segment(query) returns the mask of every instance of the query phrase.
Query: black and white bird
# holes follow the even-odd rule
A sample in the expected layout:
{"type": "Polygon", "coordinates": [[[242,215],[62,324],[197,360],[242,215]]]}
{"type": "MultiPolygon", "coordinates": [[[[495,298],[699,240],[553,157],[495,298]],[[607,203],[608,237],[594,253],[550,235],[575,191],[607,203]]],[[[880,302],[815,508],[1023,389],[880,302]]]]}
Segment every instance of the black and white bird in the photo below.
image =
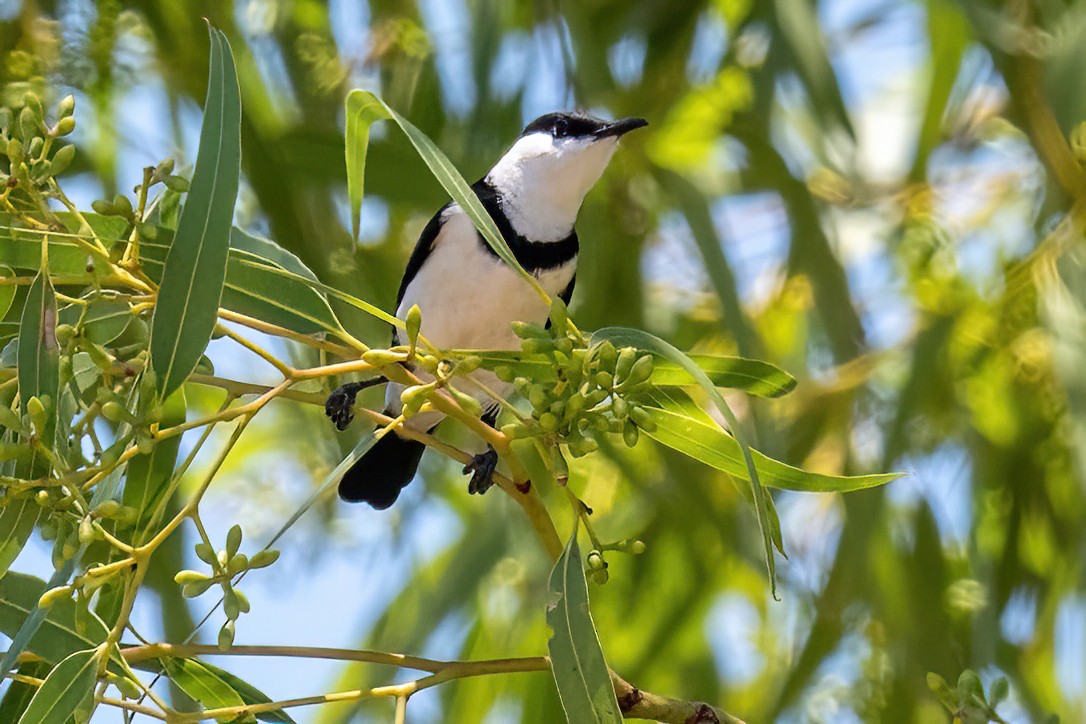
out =
{"type": "MultiPolygon", "coordinates": [[[[601,176],[623,135],[648,123],[640,117],[610,122],[582,112],[549,113],[528,124],[514,144],[486,175],[472,186],[522,267],[536,277],[546,292],[569,303],[574,287],[579,245],[573,226],[585,196],[601,176]]],[[[549,310],[533,289],[492,251],[459,205],[451,202],[438,211],[423,230],[404,272],[397,299],[396,315],[402,319],[414,304],[421,309],[421,333],[438,349],[519,349],[521,343],[510,327],[514,321],[544,324],[549,310]]],[[[339,485],[340,497],[349,502],[365,501],[378,510],[389,507],[415,475],[425,445],[388,433],[347,471],[339,485]]],[[[350,383],[337,389],[329,398],[325,410],[341,431],[352,421],[355,396],[366,383],[350,383]]],[[[465,466],[464,473],[473,472],[468,492],[486,492],[498,458],[491,449],[465,466]]],[[[406,426],[427,432],[442,420],[441,412],[426,412],[406,419],[406,426]]],[[[483,419],[493,426],[499,409],[496,401],[475,388],[462,390],[477,397],[486,411],[483,419]]],[[[482,369],[472,374],[482,385],[500,395],[508,393],[510,386],[482,369]]],[[[394,417],[401,412],[401,385],[388,383],[385,412],[394,417]]],[[[393,344],[406,344],[402,331],[397,331],[393,344]]]]}

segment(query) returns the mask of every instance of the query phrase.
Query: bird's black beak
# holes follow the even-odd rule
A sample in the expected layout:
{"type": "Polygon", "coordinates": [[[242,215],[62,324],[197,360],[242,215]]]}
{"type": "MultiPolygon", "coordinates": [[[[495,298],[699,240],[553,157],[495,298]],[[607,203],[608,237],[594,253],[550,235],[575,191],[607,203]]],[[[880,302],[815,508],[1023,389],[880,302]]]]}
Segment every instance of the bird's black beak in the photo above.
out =
{"type": "Polygon", "coordinates": [[[648,125],[647,121],[641,118],[625,118],[603,126],[595,132],[596,138],[619,137],[631,131],[648,125]]]}

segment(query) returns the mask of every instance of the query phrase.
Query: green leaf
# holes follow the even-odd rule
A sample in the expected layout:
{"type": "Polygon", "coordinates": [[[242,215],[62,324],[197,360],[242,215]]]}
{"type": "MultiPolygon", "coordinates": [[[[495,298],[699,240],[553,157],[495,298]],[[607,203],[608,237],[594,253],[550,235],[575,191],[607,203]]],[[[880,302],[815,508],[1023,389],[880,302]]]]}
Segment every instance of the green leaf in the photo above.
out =
{"type": "MultiPolygon", "coordinates": [[[[716,387],[735,389],[760,397],[777,397],[786,394],[795,388],[796,380],[787,372],[768,362],[732,356],[700,354],[693,354],[688,357],[704,372],[716,387]]],[[[538,382],[545,382],[557,379],[553,361],[545,355],[503,350],[448,350],[449,354],[480,357],[484,368],[491,370],[502,366],[510,367],[517,376],[523,376],[538,382]]],[[[685,368],[667,359],[660,359],[655,365],[651,381],[656,386],[691,386],[700,384],[685,368]]]]}
{"type": "Polygon", "coordinates": [[[593,334],[592,341],[607,339],[617,346],[632,346],[652,352],[679,365],[703,388],[727,422],[741,450],[751,486],[753,499],[763,543],[763,553],[770,580],[772,593],[775,599],[775,563],[773,551],[774,546],[785,556],[777,515],[772,500],[766,492],[759,479],[750,447],[745,441],[734,413],[706,374],[685,354],[667,342],[644,331],[618,327],[603,328],[593,334]]]}
{"type": "MultiPolygon", "coordinates": [[[[13,681],[0,702],[0,722],[17,722],[25,711],[39,687],[18,681],[13,681]]],[[[37,661],[21,663],[17,671],[22,675],[44,680],[52,667],[46,662],[37,661]]]]}
{"type": "MultiPolygon", "coordinates": [[[[226,277],[220,307],[304,334],[341,331],[341,326],[331,309],[323,293],[316,288],[317,278],[299,259],[269,240],[254,236],[234,226],[231,232],[226,277]]],[[[148,276],[154,281],[160,280],[169,245],[157,242],[141,245],[141,259],[148,276]]],[[[160,230],[158,239],[169,238],[168,230],[160,230]]]]}
{"type": "MultiPolygon", "coordinates": [[[[654,432],[642,431],[647,435],[659,442],[713,468],[741,479],[747,478],[742,452],[737,441],[686,396],[672,392],[658,391],[644,395],[640,401],[658,426],[654,432]]],[[[897,473],[860,476],[835,476],[812,473],[786,464],[753,450],[753,457],[762,483],[767,486],[800,492],[845,493],[880,486],[900,477],[897,473]]]]}
{"type": "Polygon", "coordinates": [[[152,320],[149,363],[156,373],[159,397],[163,399],[179,387],[196,366],[214,331],[225,281],[231,225],[240,175],[240,138],[241,104],[235,67],[226,37],[219,31],[211,27],[211,66],[199,149],[193,179],[165,265],[152,320]]]}
{"type": "Polygon", "coordinates": [[[445,190],[469,217],[484,239],[497,255],[511,267],[549,303],[549,299],[536,278],[523,269],[502,236],[497,226],[467,182],[447,157],[430,139],[373,93],[356,89],[349,93],[346,100],[347,127],[346,132],[346,157],[348,176],[348,191],[352,212],[352,225],[358,238],[358,216],[363,195],[363,184],[369,129],[373,122],[384,119],[394,120],[411,142],[422,159],[445,190]]]}
{"type": "Polygon", "coordinates": [[[30,495],[14,500],[8,497],[0,510],[0,579],[4,576],[25,545],[39,516],[41,509],[30,495]]]}
{"type": "MultiPolygon", "coordinates": [[[[138,513],[136,525],[140,529],[150,522],[150,516],[156,509],[173,475],[181,439],[180,435],[157,441],[149,454],[138,454],[127,463],[122,504],[135,508],[138,513]]],[[[179,388],[164,401],[159,422],[162,429],[185,423],[187,408],[184,388],[179,388]]]]}
{"type": "Polygon", "coordinates": [[[9,214],[0,214],[0,264],[16,269],[38,271],[41,267],[43,241],[48,243],[49,270],[56,275],[85,275],[91,258],[86,250],[75,245],[71,238],[75,236],[98,236],[107,248],[114,242],[120,240],[128,223],[119,217],[106,217],[95,214],[84,214],[89,230],[83,226],[79,216],[69,212],[55,212],[54,216],[64,225],[65,231],[59,232],[36,229],[26,229],[16,226],[17,221],[9,214]]]}
{"type": "MultiPolygon", "coordinates": [[[[191,659],[167,658],[163,660],[163,666],[169,678],[189,696],[207,709],[241,706],[245,703],[237,692],[221,678],[200,662],[191,659]]],[[[254,717],[248,716],[238,721],[255,721],[254,717]]]]}
{"type": "Polygon", "coordinates": [[[96,682],[99,659],[97,651],[92,649],[71,654],[57,665],[46,678],[20,719],[18,724],[65,724],[88,697],[93,695],[93,689],[96,682]]]}
{"type": "MultiPolygon", "coordinates": [[[[200,665],[219,678],[239,695],[245,704],[266,704],[272,701],[267,695],[252,685],[233,674],[207,662],[200,662],[200,665]]],[[[294,724],[294,720],[284,711],[259,712],[256,716],[259,720],[283,724],[294,724]]]]}
{"type": "Polygon", "coordinates": [[[553,568],[549,581],[550,602],[546,614],[547,625],[555,632],[548,642],[552,671],[568,723],[587,724],[621,723],[622,718],[608,669],[590,612],[587,585],[574,530],[569,542],[553,568]]]}
{"type": "MultiPolygon", "coordinates": [[[[48,614],[25,648],[50,662],[57,662],[74,651],[95,647],[107,639],[107,629],[96,617],[81,631],[76,624],[75,601],[68,599],[56,602],[48,610],[48,614]]],[[[36,609],[39,598],[47,589],[47,584],[41,579],[10,570],[0,581],[0,632],[10,638],[14,638],[32,611],[36,609]]]]}
{"type": "Polygon", "coordinates": [[[84,327],[84,333],[89,340],[100,345],[107,345],[123,333],[133,318],[129,304],[125,301],[116,299],[101,299],[89,302],[86,306],[79,304],[70,304],[58,312],[58,323],[75,326],[82,316],[84,327]]]}
{"type": "MultiPolygon", "coordinates": [[[[4,318],[13,303],[16,294],[17,286],[13,283],[0,283],[0,319],[4,318]]],[[[0,265],[0,280],[8,281],[13,280],[16,276],[15,272],[9,267],[0,265]]]]}
{"type": "Polygon", "coordinates": [[[52,447],[54,442],[59,398],[59,349],[56,336],[57,316],[56,296],[46,268],[37,275],[29,290],[21,318],[17,362],[21,410],[25,415],[30,397],[37,397],[45,403],[48,396],[46,428],[39,432],[39,437],[47,446],[52,447]]]}

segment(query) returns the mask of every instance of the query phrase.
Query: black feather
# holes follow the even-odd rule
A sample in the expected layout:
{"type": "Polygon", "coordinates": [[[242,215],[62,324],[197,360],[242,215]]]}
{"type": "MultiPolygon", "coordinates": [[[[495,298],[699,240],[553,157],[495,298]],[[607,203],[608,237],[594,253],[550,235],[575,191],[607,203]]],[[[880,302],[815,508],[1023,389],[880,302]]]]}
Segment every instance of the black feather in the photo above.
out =
{"type": "Polygon", "coordinates": [[[422,442],[404,439],[390,431],[350,468],[341,480],[338,488],[340,497],[347,502],[365,502],[375,509],[382,510],[391,506],[396,500],[401,490],[409,484],[415,475],[425,447],[422,442]]]}

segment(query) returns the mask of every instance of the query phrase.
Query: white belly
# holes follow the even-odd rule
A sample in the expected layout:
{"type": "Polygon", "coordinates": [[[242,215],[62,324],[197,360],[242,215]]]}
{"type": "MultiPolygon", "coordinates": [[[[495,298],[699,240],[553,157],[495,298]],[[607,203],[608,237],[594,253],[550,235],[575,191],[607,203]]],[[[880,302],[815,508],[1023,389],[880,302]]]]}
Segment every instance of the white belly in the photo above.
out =
{"type": "MultiPolygon", "coordinates": [[[[519,349],[521,341],[511,330],[511,322],[518,321],[544,324],[549,310],[540,297],[514,270],[483,248],[470,219],[455,205],[446,214],[446,220],[429,256],[407,288],[396,313],[402,320],[413,305],[418,305],[422,314],[421,334],[438,349],[519,349]]],[[[536,274],[545,291],[553,297],[566,288],[575,273],[575,258],[563,266],[536,274]]],[[[491,373],[480,370],[471,376],[499,394],[506,394],[508,386],[491,373]]],[[[385,402],[392,411],[400,410],[399,395],[403,388],[389,383],[385,402]]],[[[493,401],[466,382],[456,386],[486,404],[493,401]]],[[[440,416],[423,415],[411,427],[427,428],[439,422],[440,416]]],[[[402,332],[398,331],[397,338],[401,344],[405,343],[402,332]]]]}

